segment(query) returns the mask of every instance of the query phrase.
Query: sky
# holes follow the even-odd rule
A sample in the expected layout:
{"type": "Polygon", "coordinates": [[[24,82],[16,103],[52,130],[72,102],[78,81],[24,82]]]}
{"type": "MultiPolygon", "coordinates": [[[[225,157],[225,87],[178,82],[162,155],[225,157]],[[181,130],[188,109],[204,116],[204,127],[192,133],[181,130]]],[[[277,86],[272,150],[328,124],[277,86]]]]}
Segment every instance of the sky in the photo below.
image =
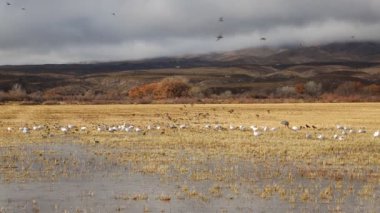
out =
{"type": "Polygon", "coordinates": [[[107,61],[130,60],[166,56],[176,56],[227,51],[251,47],[291,45],[319,45],[332,42],[357,41],[380,41],[380,0],[78,0],[0,0],[0,64],[84,63],[98,61],[107,61]],[[223,39],[216,41],[218,34],[223,35],[223,39]],[[223,17],[224,21],[220,22],[219,17],[223,17]],[[264,36],[266,41],[261,40],[264,36]]]}

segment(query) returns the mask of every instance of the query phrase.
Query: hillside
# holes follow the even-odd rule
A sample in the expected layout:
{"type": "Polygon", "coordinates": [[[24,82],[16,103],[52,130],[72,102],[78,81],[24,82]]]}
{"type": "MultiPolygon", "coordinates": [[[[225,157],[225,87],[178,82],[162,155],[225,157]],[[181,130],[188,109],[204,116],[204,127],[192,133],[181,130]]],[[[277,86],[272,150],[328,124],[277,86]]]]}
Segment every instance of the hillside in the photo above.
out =
{"type": "Polygon", "coordinates": [[[10,66],[0,66],[0,97],[2,101],[13,100],[11,95],[16,85],[22,94],[14,99],[21,100],[38,99],[42,101],[57,100],[82,99],[90,102],[96,98],[105,102],[124,101],[129,100],[128,95],[129,90],[135,87],[153,82],[157,82],[168,77],[182,77],[196,92],[192,92],[191,97],[212,99],[236,97],[271,98],[309,98],[328,94],[351,95],[355,91],[377,100],[380,96],[378,89],[380,85],[380,43],[360,42],[356,43],[335,43],[322,46],[269,48],[270,47],[251,48],[221,53],[216,53],[179,57],[166,57],[134,61],[125,61],[89,64],[57,64],[10,66]],[[304,87],[309,81],[321,86],[320,90],[315,94],[306,93],[304,87]]]}

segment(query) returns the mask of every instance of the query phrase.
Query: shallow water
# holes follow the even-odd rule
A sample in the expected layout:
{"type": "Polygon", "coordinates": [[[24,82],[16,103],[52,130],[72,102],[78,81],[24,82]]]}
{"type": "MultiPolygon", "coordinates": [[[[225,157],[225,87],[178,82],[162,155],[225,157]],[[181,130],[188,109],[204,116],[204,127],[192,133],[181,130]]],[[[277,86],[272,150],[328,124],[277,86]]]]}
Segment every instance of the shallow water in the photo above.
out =
{"type": "MultiPolygon", "coordinates": [[[[329,211],[362,212],[380,212],[379,198],[365,199],[358,199],[354,197],[348,197],[344,203],[333,202],[329,203],[305,202],[292,203],[281,199],[277,196],[273,196],[266,199],[262,199],[246,187],[244,182],[238,182],[240,192],[235,194],[223,188],[226,193],[219,197],[207,196],[210,198],[206,200],[186,195],[181,190],[181,185],[185,184],[195,188],[201,193],[207,194],[209,188],[214,184],[211,180],[195,182],[183,177],[176,181],[167,178],[154,175],[144,175],[132,172],[127,167],[118,165],[94,154],[88,147],[65,141],[55,143],[27,144],[12,149],[23,153],[23,159],[17,162],[15,173],[29,171],[34,174],[31,178],[0,182],[0,212],[119,212],[230,212],[298,212],[319,211],[324,212],[329,211]],[[162,201],[158,198],[163,194],[170,197],[170,201],[162,201]],[[147,199],[132,199],[137,195],[146,195],[147,199]],[[52,166],[43,162],[55,162],[52,166]],[[51,178],[52,174],[56,176],[51,178]]],[[[245,170],[251,170],[249,163],[239,162],[238,173],[249,175],[245,170]]],[[[327,185],[328,183],[322,180],[306,181],[296,180],[296,184],[316,184],[327,185]]],[[[269,179],[256,184],[261,186],[276,181],[269,179]]],[[[1,149],[0,154],[7,150],[1,149]]]]}

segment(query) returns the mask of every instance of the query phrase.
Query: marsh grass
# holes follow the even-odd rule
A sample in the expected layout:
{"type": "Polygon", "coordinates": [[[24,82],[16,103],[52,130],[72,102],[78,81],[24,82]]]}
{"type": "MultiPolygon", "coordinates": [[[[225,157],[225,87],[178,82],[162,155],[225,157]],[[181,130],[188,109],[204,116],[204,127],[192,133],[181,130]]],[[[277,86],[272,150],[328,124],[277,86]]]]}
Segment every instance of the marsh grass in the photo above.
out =
{"type": "MultiPolygon", "coordinates": [[[[380,140],[372,138],[371,133],[380,128],[380,104],[372,103],[358,104],[273,104],[251,105],[147,105],[49,106],[16,106],[8,105],[0,106],[0,143],[1,181],[13,182],[42,179],[58,180],[63,177],[76,176],[69,170],[81,164],[81,160],[69,157],[56,159],[54,151],[39,150],[28,153],[23,147],[28,144],[33,145],[52,143],[59,138],[65,138],[112,164],[128,167],[128,171],[150,175],[157,175],[180,184],[186,182],[180,189],[179,198],[195,199],[207,202],[212,199],[244,196],[249,193],[267,200],[277,197],[291,204],[319,202],[323,203],[340,202],[361,197],[378,199],[378,186],[380,182],[380,140]],[[113,133],[96,131],[97,125],[115,125],[124,123],[132,124],[144,129],[149,125],[159,125],[162,129],[139,132],[117,132],[113,133]],[[234,125],[279,127],[275,132],[265,132],[259,137],[254,137],[251,131],[227,130],[230,124],[234,125]],[[349,134],[344,141],[333,140],[332,136],[338,132],[334,126],[338,124],[346,125],[355,129],[365,128],[368,134],[349,134]],[[281,126],[280,121],[285,119],[295,126],[315,125],[317,129],[302,129],[298,133],[281,126]],[[82,132],[73,130],[65,134],[61,132],[58,127],[74,123],[77,127],[86,126],[87,130],[82,132]],[[27,134],[20,133],[18,127],[29,126],[43,124],[45,129],[27,134]],[[227,128],[221,131],[203,128],[207,124],[213,125],[219,124],[227,128]],[[185,129],[172,129],[168,127],[173,124],[185,124],[189,127],[185,129]],[[315,139],[317,134],[325,134],[326,140],[315,139]],[[312,139],[305,139],[305,133],[311,133],[312,139]],[[12,132],[6,131],[7,126],[14,128],[12,132]],[[200,183],[204,187],[196,188],[200,183]],[[37,164],[40,170],[35,170],[37,164]]],[[[147,200],[148,194],[138,194],[130,196],[121,196],[114,199],[147,200]]],[[[173,196],[161,195],[158,200],[170,201],[173,196]]]]}

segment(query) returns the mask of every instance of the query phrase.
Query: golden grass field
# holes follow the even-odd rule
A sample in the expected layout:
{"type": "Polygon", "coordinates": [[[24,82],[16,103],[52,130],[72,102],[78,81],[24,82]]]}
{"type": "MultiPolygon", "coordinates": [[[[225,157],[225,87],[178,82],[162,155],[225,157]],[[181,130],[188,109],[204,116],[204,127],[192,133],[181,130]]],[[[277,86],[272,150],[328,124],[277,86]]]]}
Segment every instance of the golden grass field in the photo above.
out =
{"type": "MultiPolygon", "coordinates": [[[[120,201],[137,202],[142,201],[143,211],[149,211],[149,200],[153,199],[171,204],[191,200],[207,205],[218,200],[262,200],[269,205],[287,206],[287,211],[304,211],[357,212],[378,212],[380,200],[380,138],[374,138],[373,133],[380,128],[380,103],[340,103],[338,104],[267,104],[245,105],[88,105],[34,106],[5,105],[0,106],[0,179],[5,185],[14,183],[55,182],[62,179],[81,178],[69,169],[78,167],[79,158],[73,156],[56,157],[58,151],[49,151],[39,148],[39,144],[65,143],[78,145],[98,158],[104,160],[104,165],[112,165],[128,168],[128,172],[145,176],[159,177],[162,182],[176,186],[174,190],[154,194],[137,190],[115,195],[112,199],[120,201]],[[142,132],[97,131],[98,126],[109,126],[120,125],[125,123],[141,128],[142,132]],[[365,129],[366,133],[352,133],[345,135],[342,141],[334,140],[332,136],[343,131],[335,129],[338,124],[357,130],[365,129]],[[253,136],[250,125],[273,127],[279,127],[276,131],[263,132],[259,137],[253,136]],[[293,131],[279,124],[283,120],[288,120],[291,126],[316,125],[316,129],[310,128],[293,131]],[[44,125],[41,130],[24,134],[19,131],[19,127],[33,127],[33,125],[44,125]],[[230,123],[235,126],[244,125],[248,130],[229,130],[230,123]],[[77,126],[65,133],[59,128],[71,124],[77,126]],[[147,125],[160,126],[159,130],[147,130],[147,125]],[[169,128],[174,125],[186,125],[185,129],[169,128]],[[213,130],[215,124],[223,126],[224,130],[213,130]],[[325,140],[319,140],[315,137],[319,134],[324,134],[325,140]],[[306,133],[311,135],[313,139],[306,139],[306,133]],[[210,129],[204,128],[208,124],[212,125],[210,129]],[[80,127],[88,127],[81,132],[80,127]],[[25,149],[26,146],[35,148],[25,149]]],[[[249,211],[261,210],[248,203],[249,211]]],[[[85,173],[87,163],[81,171],[85,173]]],[[[214,209],[218,212],[225,209],[214,209]]]]}

